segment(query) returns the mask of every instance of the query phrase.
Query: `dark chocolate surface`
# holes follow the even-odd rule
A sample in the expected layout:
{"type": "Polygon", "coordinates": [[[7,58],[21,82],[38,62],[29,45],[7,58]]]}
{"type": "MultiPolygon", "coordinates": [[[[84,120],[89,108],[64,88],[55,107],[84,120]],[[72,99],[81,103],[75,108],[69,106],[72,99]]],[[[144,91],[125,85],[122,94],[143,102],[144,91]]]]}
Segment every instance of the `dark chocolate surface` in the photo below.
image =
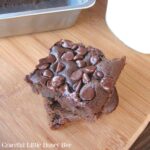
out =
{"type": "Polygon", "coordinates": [[[112,112],[118,104],[118,96],[115,84],[125,64],[125,57],[118,59],[108,60],[100,50],[92,47],[86,47],[82,44],[77,44],[72,42],[68,40],[61,40],[56,43],[50,48],[50,52],[48,57],[40,59],[38,64],[32,74],[26,76],[26,80],[32,87],[34,92],[43,94],[41,95],[46,98],[52,101],[52,99],[58,103],[61,109],[61,116],[59,108],[59,113],[54,110],[54,114],[52,118],[56,118],[51,122],[53,123],[52,128],[54,128],[54,122],[59,120],[63,120],[60,126],[66,123],[68,119],[67,117],[71,116],[72,118],[90,120],[95,120],[95,118],[99,116],[99,114],[112,112]]]}

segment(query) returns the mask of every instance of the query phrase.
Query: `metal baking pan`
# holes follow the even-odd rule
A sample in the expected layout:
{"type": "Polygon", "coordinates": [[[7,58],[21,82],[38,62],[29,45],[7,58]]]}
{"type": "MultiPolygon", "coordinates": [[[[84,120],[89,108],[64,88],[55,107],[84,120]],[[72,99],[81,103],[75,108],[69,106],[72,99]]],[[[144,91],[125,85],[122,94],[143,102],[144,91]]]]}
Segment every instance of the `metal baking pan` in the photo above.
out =
{"type": "Polygon", "coordinates": [[[90,7],[94,5],[96,0],[0,0],[0,37],[3,37],[17,35],[32,33],[60,29],[69,27],[73,25],[77,19],[82,9],[85,9],[90,7]]]}

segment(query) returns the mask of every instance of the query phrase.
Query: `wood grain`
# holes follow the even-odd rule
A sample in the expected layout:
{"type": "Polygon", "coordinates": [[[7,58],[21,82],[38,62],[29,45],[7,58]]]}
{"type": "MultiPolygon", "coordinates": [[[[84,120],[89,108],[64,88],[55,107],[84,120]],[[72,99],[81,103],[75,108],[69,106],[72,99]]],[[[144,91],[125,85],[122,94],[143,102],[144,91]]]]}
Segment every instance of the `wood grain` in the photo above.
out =
{"type": "MultiPolygon", "coordinates": [[[[50,32],[8,38],[0,39],[0,120],[0,149],[4,149],[1,144],[10,143],[29,143],[34,142],[36,143],[59,144],[63,142],[71,144],[71,148],[65,148],[63,149],[80,150],[119,150],[128,149],[146,126],[150,118],[150,55],[145,55],[137,52],[127,47],[121,42],[111,33],[106,24],[104,19],[106,8],[106,0],[98,0],[95,6],[88,10],[82,12],[76,24],[72,27],[68,29],[50,32]],[[111,114],[103,116],[97,121],[93,123],[82,122],[78,122],[58,131],[54,131],[50,130],[48,125],[42,97],[33,94],[30,87],[24,82],[24,78],[27,73],[32,71],[39,59],[46,56],[49,48],[53,43],[62,38],[65,39],[69,39],[75,42],[82,42],[88,45],[92,45],[103,50],[108,58],[120,57],[124,55],[127,57],[127,64],[117,83],[117,87],[120,99],[119,107],[111,114]]],[[[63,148],[60,147],[55,147],[59,150],[63,148]]],[[[39,150],[46,149],[41,147],[40,146],[39,150]]],[[[34,147],[33,149],[39,149],[34,147]]]]}

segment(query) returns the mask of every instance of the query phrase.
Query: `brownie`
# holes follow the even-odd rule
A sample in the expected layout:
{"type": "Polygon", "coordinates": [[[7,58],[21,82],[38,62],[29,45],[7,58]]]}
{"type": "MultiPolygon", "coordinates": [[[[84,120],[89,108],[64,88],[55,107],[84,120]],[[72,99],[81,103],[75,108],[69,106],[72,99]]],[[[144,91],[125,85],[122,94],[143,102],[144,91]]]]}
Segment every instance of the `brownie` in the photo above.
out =
{"type": "Polygon", "coordinates": [[[39,60],[39,63],[36,67],[34,71],[30,74],[26,76],[26,81],[30,84],[32,88],[35,93],[41,93],[44,98],[46,98],[46,108],[48,112],[51,121],[51,125],[52,129],[61,127],[63,125],[68,121],[79,120],[83,119],[84,120],[92,121],[96,119],[104,113],[109,113],[113,111],[117,107],[118,103],[118,96],[115,84],[125,64],[125,57],[108,60],[104,55],[102,51],[96,48],[89,46],[87,47],[81,43],[74,43],[68,40],[61,40],[57,42],[50,48],[48,56],[39,60]],[[51,107],[55,105],[57,107],[51,107]]]}

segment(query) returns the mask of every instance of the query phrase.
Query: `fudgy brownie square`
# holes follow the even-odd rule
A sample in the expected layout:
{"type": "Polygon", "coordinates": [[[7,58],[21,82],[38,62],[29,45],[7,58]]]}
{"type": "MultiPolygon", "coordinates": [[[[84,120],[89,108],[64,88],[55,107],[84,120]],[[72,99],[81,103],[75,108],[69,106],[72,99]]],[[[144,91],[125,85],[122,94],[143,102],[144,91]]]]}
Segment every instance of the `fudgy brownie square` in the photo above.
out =
{"type": "Polygon", "coordinates": [[[32,73],[26,76],[26,80],[32,87],[34,92],[40,93],[49,101],[47,104],[47,110],[52,110],[49,103],[54,103],[59,105],[58,109],[53,109],[52,124],[52,128],[57,128],[66,123],[69,119],[69,115],[75,120],[83,119],[88,120],[93,120],[98,117],[102,114],[111,112],[117,107],[118,103],[118,96],[115,84],[125,64],[125,57],[117,59],[109,60],[104,56],[103,52],[96,48],[90,46],[86,47],[80,43],[74,43],[68,40],[60,40],[51,47],[49,53],[48,57],[40,59],[38,64],[35,69],[32,73]]]}

